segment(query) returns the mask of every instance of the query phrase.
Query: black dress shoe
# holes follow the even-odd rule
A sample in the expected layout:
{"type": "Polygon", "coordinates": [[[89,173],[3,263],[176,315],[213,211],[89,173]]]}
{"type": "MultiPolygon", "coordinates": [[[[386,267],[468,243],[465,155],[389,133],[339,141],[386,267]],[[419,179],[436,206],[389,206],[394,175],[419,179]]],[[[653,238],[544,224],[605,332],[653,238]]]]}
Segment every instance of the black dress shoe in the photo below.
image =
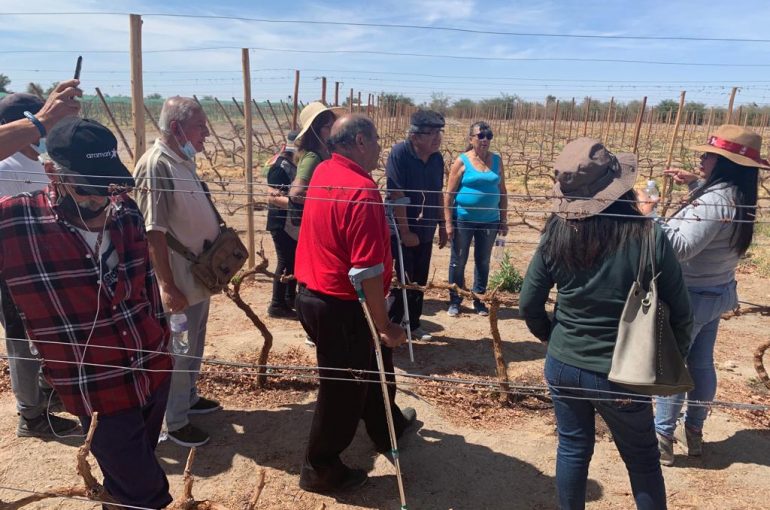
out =
{"type": "Polygon", "coordinates": [[[277,318],[294,320],[298,319],[295,311],[285,306],[280,306],[270,305],[267,310],[268,316],[272,318],[277,318]]]}
{"type": "Polygon", "coordinates": [[[360,488],[367,482],[368,478],[367,472],[361,469],[352,469],[344,466],[342,471],[329,476],[320,476],[317,471],[308,465],[303,465],[301,472],[299,484],[300,488],[306,491],[321,494],[350,491],[360,488]]]}

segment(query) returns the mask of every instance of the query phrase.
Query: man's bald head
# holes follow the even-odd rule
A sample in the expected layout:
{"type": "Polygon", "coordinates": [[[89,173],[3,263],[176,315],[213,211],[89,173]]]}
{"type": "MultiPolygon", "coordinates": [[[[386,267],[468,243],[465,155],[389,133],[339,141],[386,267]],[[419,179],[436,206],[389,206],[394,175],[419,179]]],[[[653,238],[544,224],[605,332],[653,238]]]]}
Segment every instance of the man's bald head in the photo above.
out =
{"type": "Polygon", "coordinates": [[[327,143],[331,151],[346,157],[358,163],[364,170],[371,171],[377,167],[380,149],[376,127],[368,116],[361,114],[346,114],[337,119],[331,129],[331,134],[327,143]]]}

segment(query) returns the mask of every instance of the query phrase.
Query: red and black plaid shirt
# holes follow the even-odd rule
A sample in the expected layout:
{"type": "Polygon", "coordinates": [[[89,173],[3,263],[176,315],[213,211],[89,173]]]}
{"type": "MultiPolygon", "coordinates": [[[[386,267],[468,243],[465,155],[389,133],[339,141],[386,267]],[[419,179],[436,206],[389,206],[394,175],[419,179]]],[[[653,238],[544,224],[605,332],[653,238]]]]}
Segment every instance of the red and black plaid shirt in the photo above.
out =
{"type": "Polygon", "coordinates": [[[167,349],[169,335],[153,270],[149,261],[148,245],[141,215],[133,201],[125,195],[115,198],[116,207],[107,226],[118,260],[117,265],[109,270],[103,263],[101,276],[98,258],[76,229],[57,214],[56,191],[50,189],[0,200],[0,276],[5,280],[28,333],[43,358],[44,374],[57,391],[67,411],[78,416],[89,415],[96,411],[107,415],[144,405],[152,393],[168,379],[173,363],[167,349]]]}

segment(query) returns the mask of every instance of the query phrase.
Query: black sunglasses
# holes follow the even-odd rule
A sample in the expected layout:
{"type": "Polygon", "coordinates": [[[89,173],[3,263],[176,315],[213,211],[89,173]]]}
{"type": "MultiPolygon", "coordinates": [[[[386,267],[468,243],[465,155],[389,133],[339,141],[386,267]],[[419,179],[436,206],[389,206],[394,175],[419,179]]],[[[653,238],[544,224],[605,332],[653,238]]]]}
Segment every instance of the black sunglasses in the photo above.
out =
{"type": "Polygon", "coordinates": [[[475,135],[479,140],[487,139],[491,141],[493,138],[493,133],[490,131],[481,131],[475,135]]]}

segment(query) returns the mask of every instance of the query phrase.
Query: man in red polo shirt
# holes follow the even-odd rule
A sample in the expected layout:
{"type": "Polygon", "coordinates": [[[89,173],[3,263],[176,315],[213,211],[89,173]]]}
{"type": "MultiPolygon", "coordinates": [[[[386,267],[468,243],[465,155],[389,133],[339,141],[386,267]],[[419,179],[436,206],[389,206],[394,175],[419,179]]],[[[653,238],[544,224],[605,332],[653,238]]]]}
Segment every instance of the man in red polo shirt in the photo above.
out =
{"type": "MultiPolygon", "coordinates": [[[[335,121],[329,142],[333,158],[320,164],[314,172],[306,197],[296,256],[295,274],[300,284],[296,305],[298,316],[305,330],[315,343],[320,377],[319,391],[307,449],[300,477],[300,488],[313,492],[331,492],[356,488],[366,483],[367,474],[364,470],[347,468],[338,456],[352,441],[360,419],[364,420],[368,434],[379,452],[390,451],[390,446],[383,396],[378,385],[366,381],[377,380],[377,375],[365,373],[356,379],[352,370],[377,371],[373,341],[362,309],[348,275],[351,268],[364,269],[366,276],[362,283],[367,302],[383,343],[383,358],[386,372],[393,372],[392,349],[405,342],[405,330],[388,319],[385,297],[392,277],[392,262],[389,231],[380,194],[370,174],[377,166],[380,150],[376,128],[370,119],[363,115],[346,115],[335,121]],[[327,377],[351,381],[326,380],[327,377]]],[[[390,386],[393,416],[397,437],[416,421],[416,413],[412,408],[399,409],[395,402],[395,383],[390,386]]]]}

